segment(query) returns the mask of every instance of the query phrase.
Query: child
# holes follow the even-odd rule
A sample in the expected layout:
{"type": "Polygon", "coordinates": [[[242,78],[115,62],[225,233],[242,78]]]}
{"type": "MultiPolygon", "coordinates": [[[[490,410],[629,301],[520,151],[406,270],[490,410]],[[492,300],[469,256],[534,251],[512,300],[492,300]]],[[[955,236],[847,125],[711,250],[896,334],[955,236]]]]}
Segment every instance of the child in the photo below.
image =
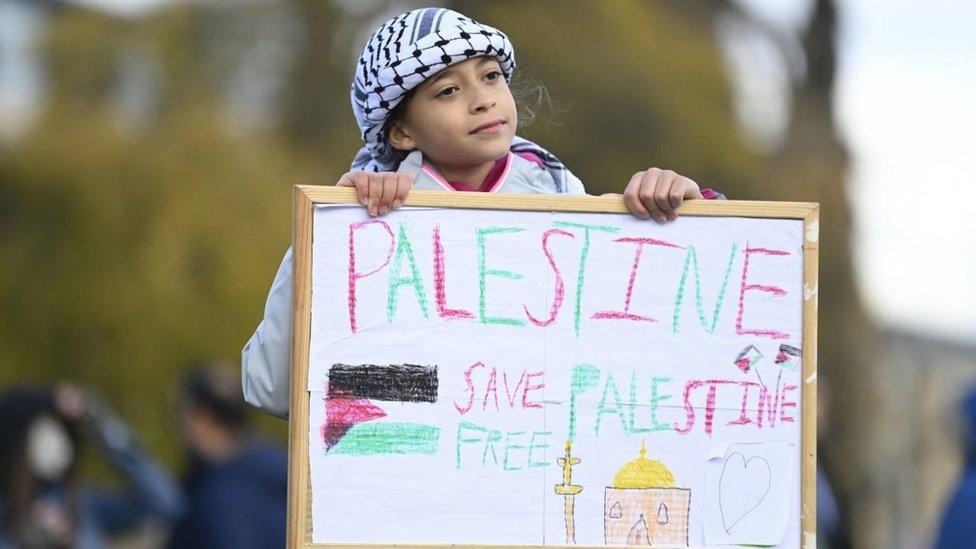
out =
{"type": "MultiPolygon", "coordinates": [[[[425,8],[404,13],[386,22],[370,37],[359,59],[351,91],[352,104],[365,144],[352,162],[352,170],[341,177],[337,185],[355,187],[358,198],[371,216],[384,215],[402,204],[411,188],[452,191],[586,194],[583,185],[555,156],[535,143],[515,136],[518,119],[515,102],[507,85],[515,68],[514,49],[504,33],[445,8],[425,8]]],[[[264,319],[243,350],[242,362],[245,400],[274,415],[288,416],[291,330],[292,250],[287,251],[269,294],[264,319]]],[[[694,181],[670,171],[653,168],[635,173],[624,191],[623,199],[634,216],[663,223],[676,219],[675,211],[686,198],[703,198],[703,193],[694,181]]],[[[706,188],[705,195],[712,199],[720,196],[706,188]]]]}

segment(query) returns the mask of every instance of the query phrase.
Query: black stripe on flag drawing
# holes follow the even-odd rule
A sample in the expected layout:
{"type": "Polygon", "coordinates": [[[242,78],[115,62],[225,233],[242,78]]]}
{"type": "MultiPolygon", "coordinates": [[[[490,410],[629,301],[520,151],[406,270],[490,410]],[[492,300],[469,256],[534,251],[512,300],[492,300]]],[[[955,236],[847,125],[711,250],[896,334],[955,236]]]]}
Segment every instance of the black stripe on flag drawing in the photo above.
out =
{"type": "Polygon", "coordinates": [[[335,364],[329,369],[326,402],[326,421],[321,430],[326,451],[331,454],[363,455],[418,454],[436,454],[440,427],[420,423],[382,422],[372,421],[387,416],[386,412],[370,401],[413,403],[433,403],[437,401],[438,391],[437,366],[405,365],[357,365],[335,364]]]}
{"type": "Polygon", "coordinates": [[[436,402],[438,389],[437,367],[407,364],[399,365],[356,365],[334,364],[328,372],[328,389],[330,397],[340,396],[385,401],[408,402],[436,402]]]}

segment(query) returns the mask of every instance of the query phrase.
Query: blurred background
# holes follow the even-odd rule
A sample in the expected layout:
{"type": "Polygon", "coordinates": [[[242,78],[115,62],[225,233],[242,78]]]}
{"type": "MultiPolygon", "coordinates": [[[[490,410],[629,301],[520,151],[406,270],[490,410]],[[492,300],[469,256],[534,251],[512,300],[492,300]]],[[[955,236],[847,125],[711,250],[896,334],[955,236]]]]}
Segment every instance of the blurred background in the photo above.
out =
{"type": "MultiPolygon", "coordinates": [[[[179,379],[201,358],[238,364],[240,350],[261,318],[267,291],[291,235],[291,184],[334,184],[361,145],[347,96],[354,62],[368,34],[389,16],[421,5],[445,5],[505,31],[515,44],[521,78],[545,83],[552,101],[521,134],[551,149],[583,180],[592,194],[622,190],[633,172],[653,165],[673,169],[734,199],[821,202],[819,382],[821,387],[820,462],[836,494],[837,508],[853,547],[931,547],[966,463],[966,437],[960,403],[976,380],[976,221],[970,195],[976,188],[970,161],[976,112],[976,4],[949,0],[752,0],[421,2],[383,0],[0,0],[0,386],[69,381],[101,394],[174,476],[186,466],[177,415],[179,379]]],[[[94,483],[112,481],[101,460],[88,456],[83,468],[94,483]]],[[[260,428],[284,445],[285,422],[263,418],[260,428]]],[[[123,539],[116,547],[135,547],[141,542],[123,539]]]]}

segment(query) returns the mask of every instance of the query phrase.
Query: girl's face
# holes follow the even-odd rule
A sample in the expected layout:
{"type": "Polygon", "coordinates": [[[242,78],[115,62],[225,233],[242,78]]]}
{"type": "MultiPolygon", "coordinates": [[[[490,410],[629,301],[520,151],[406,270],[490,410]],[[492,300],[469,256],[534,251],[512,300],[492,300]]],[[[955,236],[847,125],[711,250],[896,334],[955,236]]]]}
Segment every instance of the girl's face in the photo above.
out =
{"type": "Polygon", "coordinates": [[[498,63],[494,58],[482,56],[473,58],[449,67],[424,81],[407,101],[402,119],[393,123],[389,135],[389,142],[396,148],[402,150],[418,149],[436,166],[468,167],[493,162],[507,154],[516,131],[517,115],[515,103],[498,63]]]}

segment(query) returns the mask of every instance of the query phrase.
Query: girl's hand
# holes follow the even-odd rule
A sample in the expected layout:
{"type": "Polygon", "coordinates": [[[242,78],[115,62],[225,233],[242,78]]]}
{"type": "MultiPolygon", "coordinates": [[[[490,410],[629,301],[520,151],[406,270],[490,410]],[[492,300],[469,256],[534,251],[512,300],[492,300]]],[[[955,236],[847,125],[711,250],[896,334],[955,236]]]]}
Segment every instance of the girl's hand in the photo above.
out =
{"type": "Polygon", "coordinates": [[[637,172],[631,179],[623,195],[626,204],[631,213],[637,217],[643,219],[653,218],[657,222],[662,224],[676,219],[677,215],[675,211],[682,203],[684,199],[703,198],[698,185],[692,180],[672,171],[655,168],[651,168],[645,171],[637,172]]]}
{"type": "Polygon", "coordinates": [[[350,171],[343,175],[336,185],[340,186],[355,187],[359,202],[366,207],[370,216],[384,215],[393,209],[399,209],[413,185],[414,174],[410,173],[378,172],[350,171]]]}

